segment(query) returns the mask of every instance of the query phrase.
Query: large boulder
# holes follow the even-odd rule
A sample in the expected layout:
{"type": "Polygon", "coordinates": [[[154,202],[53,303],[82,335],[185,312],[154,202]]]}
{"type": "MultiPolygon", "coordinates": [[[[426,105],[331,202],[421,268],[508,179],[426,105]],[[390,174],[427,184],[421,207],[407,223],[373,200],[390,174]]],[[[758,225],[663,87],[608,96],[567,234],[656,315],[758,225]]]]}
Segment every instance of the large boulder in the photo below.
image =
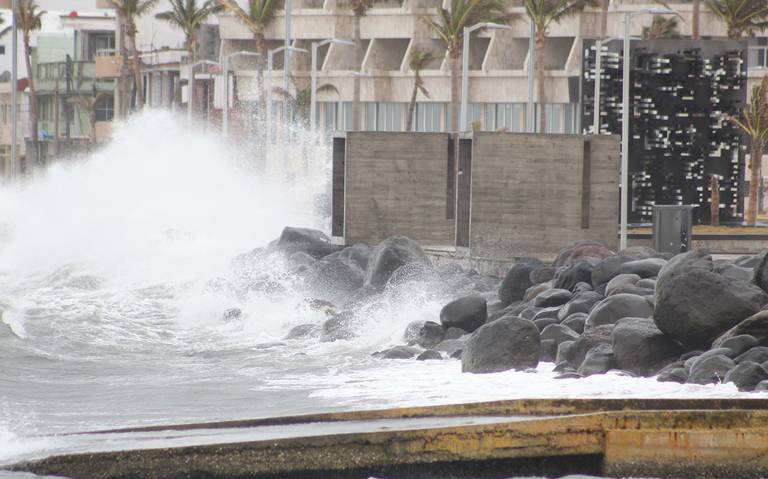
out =
{"type": "Polygon", "coordinates": [[[597,304],[605,298],[602,295],[593,291],[586,291],[576,295],[558,311],[558,319],[563,320],[576,313],[583,313],[588,314],[594,307],[597,304]]]}
{"type": "Polygon", "coordinates": [[[569,355],[569,361],[573,367],[578,368],[584,360],[587,352],[591,349],[601,344],[612,345],[612,340],[611,336],[614,325],[607,325],[605,326],[600,326],[584,332],[580,337],[573,342],[569,355]]]}
{"type": "Polygon", "coordinates": [[[517,317],[504,317],[480,327],[469,339],[465,345],[462,356],[462,371],[474,373],[489,373],[515,369],[520,370],[537,367],[539,361],[540,353],[540,338],[538,329],[532,321],[517,317]]]}
{"type": "Polygon", "coordinates": [[[354,329],[355,317],[354,313],[350,311],[343,311],[329,318],[322,326],[321,340],[325,342],[330,342],[338,340],[347,340],[352,339],[355,335],[354,329]]]}
{"type": "Polygon", "coordinates": [[[759,255],[755,262],[753,280],[754,283],[764,291],[768,292],[768,252],[764,252],[759,255]]]}
{"type": "Polygon", "coordinates": [[[306,286],[316,298],[327,300],[335,304],[340,304],[354,291],[361,287],[364,281],[363,272],[354,261],[344,258],[336,258],[328,260],[324,259],[316,262],[310,267],[305,279],[306,286]]]}
{"type": "Polygon", "coordinates": [[[595,287],[606,284],[612,279],[620,273],[621,266],[626,262],[630,260],[621,256],[611,256],[606,258],[605,258],[595,265],[592,271],[591,278],[591,284],[595,287]]]}
{"type": "Polygon", "coordinates": [[[285,227],[279,238],[274,245],[275,249],[282,252],[287,255],[299,252],[303,252],[308,254],[317,259],[324,257],[338,250],[339,246],[332,244],[330,238],[324,233],[318,230],[306,228],[285,227]]]}
{"type": "Polygon", "coordinates": [[[568,327],[561,324],[551,324],[542,329],[540,336],[541,340],[553,340],[555,345],[558,346],[563,342],[568,341],[574,341],[580,337],[578,333],[568,327]]]}
{"type": "Polygon", "coordinates": [[[376,246],[371,254],[365,279],[365,285],[372,286],[378,288],[383,288],[395,271],[405,265],[412,264],[418,264],[430,266],[431,264],[419,244],[407,237],[398,235],[387,238],[376,246]]]}
{"type": "Polygon", "coordinates": [[[530,278],[533,271],[544,265],[539,259],[533,258],[520,258],[510,269],[505,276],[499,287],[499,298],[503,306],[507,306],[513,302],[522,300],[527,289],[534,285],[530,278]]]}
{"type": "Polygon", "coordinates": [[[628,294],[617,294],[607,298],[595,306],[590,313],[585,324],[585,331],[599,326],[610,325],[614,324],[623,318],[647,318],[654,314],[653,304],[644,297],[628,294]]]}
{"type": "Polygon", "coordinates": [[[553,288],[543,292],[536,296],[534,300],[534,305],[538,307],[546,308],[560,306],[568,302],[572,298],[572,294],[570,291],[563,289],[557,289],[553,288]]]}
{"type": "Polygon", "coordinates": [[[619,272],[623,274],[634,274],[639,276],[642,278],[649,278],[658,276],[659,273],[662,268],[667,262],[666,260],[659,258],[649,258],[645,259],[626,262],[620,266],[619,272]]]}
{"type": "Polygon", "coordinates": [[[620,290],[628,286],[635,286],[641,279],[640,275],[632,274],[627,274],[623,273],[616,276],[607,283],[605,290],[605,295],[609,296],[623,292],[620,290]]]}
{"type": "Polygon", "coordinates": [[[475,294],[456,299],[445,305],[440,312],[440,320],[442,325],[445,329],[453,327],[462,329],[468,332],[473,332],[485,323],[488,318],[486,299],[479,295],[475,294]]]}
{"type": "Polygon", "coordinates": [[[618,322],[612,333],[612,344],[616,363],[620,369],[642,376],[649,376],[654,374],[662,367],[681,355],[683,351],[680,346],[662,333],[655,325],[651,318],[625,318],[618,322]]]}
{"type": "Polygon", "coordinates": [[[367,268],[368,264],[373,248],[366,244],[362,243],[356,243],[321,259],[328,260],[338,258],[346,259],[353,262],[364,272],[367,268]]]}
{"type": "Polygon", "coordinates": [[[757,341],[756,345],[763,346],[768,346],[768,310],[763,310],[741,321],[733,327],[722,334],[713,341],[712,347],[720,347],[731,338],[743,335],[748,335],[754,337],[757,341]]]}
{"type": "Polygon", "coordinates": [[[727,372],[724,378],[724,383],[732,382],[742,391],[750,391],[754,390],[757,384],[764,380],[768,380],[768,371],[760,364],[749,361],[743,361],[727,372]]]}
{"type": "Polygon", "coordinates": [[[715,267],[714,271],[728,278],[744,281],[752,281],[754,272],[749,268],[741,267],[725,260],[718,260],[713,263],[715,267]]]}
{"type": "MultiPolygon", "coordinates": [[[[663,332],[680,343],[693,348],[709,347],[713,340],[726,331],[758,312],[768,300],[768,295],[755,285],[746,282],[730,279],[700,266],[702,262],[689,264],[683,264],[680,269],[662,270],[656,289],[656,305],[654,316],[657,327],[663,332]]],[[[752,334],[746,331],[741,331],[736,334],[752,334]]],[[[671,260],[667,266],[675,262],[677,257],[671,260]]]]}
{"type": "Polygon", "coordinates": [[[657,283],[657,289],[662,286],[666,280],[670,280],[680,276],[686,275],[689,273],[699,271],[705,271],[714,272],[714,264],[712,258],[707,252],[700,250],[694,250],[686,253],[676,255],[666,263],[659,272],[657,283]]]}
{"type": "Polygon", "coordinates": [[[730,358],[721,354],[708,357],[702,360],[696,362],[692,365],[687,382],[695,384],[714,384],[723,382],[727,373],[736,366],[735,362],[730,358]]]}
{"type": "Polygon", "coordinates": [[[597,374],[603,374],[616,367],[614,355],[611,345],[607,344],[600,344],[588,350],[583,361],[576,372],[584,377],[597,374]]]}
{"type": "Polygon", "coordinates": [[[590,240],[579,240],[567,246],[560,251],[554,265],[559,267],[574,263],[582,258],[590,258],[598,260],[614,255],[615,253],[601,243],[590,240]]]}
{"type": "Polygon", "coordinates": [[[740,355],[735,358],[735,362],[738,363],[745,361],[750,361],[762,364],[768,361],[768,347],[764,346],[757,346],[747,351],[740,355]]]}

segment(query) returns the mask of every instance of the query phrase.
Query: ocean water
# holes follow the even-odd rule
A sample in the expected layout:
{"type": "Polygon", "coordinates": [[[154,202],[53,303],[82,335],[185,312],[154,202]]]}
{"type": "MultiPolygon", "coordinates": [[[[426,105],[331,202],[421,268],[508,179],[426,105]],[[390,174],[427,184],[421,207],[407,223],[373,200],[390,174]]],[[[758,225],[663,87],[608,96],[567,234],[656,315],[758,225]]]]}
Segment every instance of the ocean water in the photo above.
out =
{"type": "Polygon", "coordinates": [[[59,161],[43,172],[18,184],[0,185],[0,466],[65,450],[73,440],[67,433],[136,426],[279,416],[326,411],[539,397],[757,397],[737,391],[733,385],[698,386],[671,384],[610,374],[582,379],[555,380],[551,364],[541,364],[536,372],[508,372],[484,375],[461,374],[459,361],[382,360],[371,357],[372,352],[401,343],[405,325],[416,320],[435,320],[450,294],[434,284],[409,284],[406,290],[394,288],[358,311],[354,340],[327,342],[311,339],[284,340],[286,333],[297,324],[324,322],[326,313],[310,308],[299,280],[286,262],[273,257],[233,261],[238,255],[269,244],[286,225],[329,229],[330,164],[328,146],[314,140],[288,150],[273,147],[264,162],[248,144],[228,145],[216,136],[191,128],[169,112],[149,111],[119,126],[113,142],[84,161],[59,161]],[[229,318],[223,313],[233,307],[242,310],[241,318],[229,318]]]}

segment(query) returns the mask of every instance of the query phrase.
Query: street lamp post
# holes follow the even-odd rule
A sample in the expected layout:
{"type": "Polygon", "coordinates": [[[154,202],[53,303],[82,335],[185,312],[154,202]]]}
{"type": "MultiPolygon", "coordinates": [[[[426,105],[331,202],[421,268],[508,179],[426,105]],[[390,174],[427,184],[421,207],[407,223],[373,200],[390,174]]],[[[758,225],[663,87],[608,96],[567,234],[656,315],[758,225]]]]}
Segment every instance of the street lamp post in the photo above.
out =
{"type": "Polygon", "coordinates": [[[192,120],[193,108],[194,73],[195,66],[202,65],[220,66],[220,64],[216,62],[209,60],[201,60],[194,63],[189,66],[188,82],[187,115],[188,122],[191,126],[192,120]]]}
{"type": "Polygon", "coordinates": [[[224,108],[222,118],[222,131],[224,138],[228,137],[229,123],[229,110],[230,106],[229,101],[229,70],[231,58],[239,56],[250,56],[259,57],[260,53],[245,51],[238,51],[226,55],[223,59],[224,92],[225,99],[224,100],[224,108]]]}
{"type": "Polygon", "coordinates": [[[469,52],[469,38],[471,33],[476,30],[481,28],[492,29],[512,29],[509,26],[490,22],[482,22],[469,27],[464,27],[463,32],[462,73],[462,91],[461,98],[460,121],[460,127],[455,131],[465,131],[466,127],[467,117],[468,89],[469,52]]]}
{"type": "MultiPolygon", "coordinates": [[[[301,53],[309,53],[307,50],[299,48],[282,46],[268,51],[267,80],[267,90],[266,94],[267,102],[267,117],[266,121],[267,125],[271,125],[271,99],[272,77],[273,63],[274,55],[282,51],[301,53]]],[[[284,110],[284,120],[287,125],[287,106],[284,110]]],[[[288,94],[288,89],[285,87],[285,93],[288,94]]],[[[269,127],[266,132],[269,136],[269,127]]],[[[287,104],[287,99],[283,102],[287,104]]]]}
{"type": "Polygon", "coordinates": [[[630,22],[633,16],[640,14],[673,14],[677,13],[669,9],[644,9],[631,12],[626,12],[624,20],[623,53],[623,76],[622,111],[621,170],[621,201],[620,224],[620,249],[625,249],[627,246],[628,212],[628,202],[629,196],[628,185],[629,142],[630,102],[630,69],[631,65],[630,58],[630,22]]]}
{"type": "MultiPolygon", "coordinates": [[[[12,0],[12,10],[11,14],[12,22],[12,62],[11,71],[12,75],[11,84],[11,101],[12,105],[11,114],[11,155],[10,174],[11,178],[15,177],[17,173],[17,133],[18,89],[18,33],[18,27],[16,19],[16,13],[18,10],[18,0],[12,0]]],[[[36,135],[38,132],[31,132],[36,135]]],[[[32,75],[32,71],[27,74],[32,75]]]]}
{"type": "Polygon", "coordinates": [[[354,42],[351,41],[332,38],[317,42],[312,42],[311,53],[311,61],[310,110],[310,131],[314,133],[316,130],[316,122],[317,70],[317,55],[319,47],[328,44],[340,44],[354,46],[354,42]]]}
{"type": "Polygon", "coordinates": [[[535,23],[532,19],[530,22],[529,52],[528,73],[528,96],[526,118],[526,131],[533,134],[535,131],[535,114],[534,91],[534,71],[536,59],[536,52],[535,41],[536,27],[535,23]]]}

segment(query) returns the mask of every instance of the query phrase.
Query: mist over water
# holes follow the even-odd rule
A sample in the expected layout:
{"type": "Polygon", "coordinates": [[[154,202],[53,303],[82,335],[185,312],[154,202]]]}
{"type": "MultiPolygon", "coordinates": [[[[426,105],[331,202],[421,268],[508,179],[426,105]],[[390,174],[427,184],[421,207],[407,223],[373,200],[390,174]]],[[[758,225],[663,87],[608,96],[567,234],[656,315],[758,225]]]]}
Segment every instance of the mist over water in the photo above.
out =
{"type": "Polygon", "coordinates": [[[44,171],[17,184],[0,185],[0,465],[69,449],[75,440],[63,433],[132,426],[275,416],[332,410],[528,397],[629,396],[738,396],[735,386],[687,386],[609,375],[574,381],[554,381],[550,365],[541,365],[538,373],[509,372],[489,375],[461,375],[459,361],[390,361],[371,358],[372,352],[401,342],[405,325],[416,320],[437,320],[441,306],[464,286],[413,282],[405,288],[394,287],[357,308],[356,339],[322,343],[317,339],[283,340],[293,325],[324,322],[325,312],[310,307],[299,276],[285,258],[249,253],[273,240],[286,225],[329,229],[330,167],[328,146],[298,129],[294,133],[304,140],[287,151],[274,145],[265,158],[247,144],[224,142],[219,136],[188,128],[184,120],[169,112],[148,111],[117,127],[112,142],[82,161],[58,161],[44,171]],[[237,307],[240,317],[225,314],[237,307]]]}

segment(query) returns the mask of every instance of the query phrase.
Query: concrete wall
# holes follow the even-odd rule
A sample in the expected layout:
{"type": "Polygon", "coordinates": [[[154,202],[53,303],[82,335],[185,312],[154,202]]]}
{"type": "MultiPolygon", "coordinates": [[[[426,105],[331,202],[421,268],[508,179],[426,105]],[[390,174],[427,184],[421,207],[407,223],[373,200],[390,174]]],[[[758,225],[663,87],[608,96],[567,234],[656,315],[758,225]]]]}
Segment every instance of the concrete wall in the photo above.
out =
{"type": "Polygon", "coordinates": [[[619,192],[619,143],[616,137],[602,136],[597,138],[578,135],[537,135],[490,132],[461,136],[456,155],[452,135],[436,133],[349,132],[345,141],[334,140],[334,235],[343,236],[346,243],[364,242],[374,244],[392,234],[404,234],[425,245],[451,252],[453,246],[475,258],[505,259],[529,255],[548,257],[555,255],[568,242],[583,239],[598,240],[613,248],[617,247],[619,192]]]}
{"type": "Polygon", "coordinates": [[[351,132],[346,135],[344,214],[344,235],[346,243],[365,242],[374,244],[393,234],[402,234],[410,237],[425,245],[452,245],[454,241],[454,221],[448,218],[446,206],[449,202],[448,181],[448,146],[451,135],[440,133],[426,133],[422,134],[370,132],[351,132]]]}
{"type": "Polygon", "coordinates": [[[540,135],[505,133],[475,133],[473,137],[470,238],[470,249],[473,256],[505,258],[535,254],[540,255],[556,254],[559,249],[569,242],[582,239],[599,240],[612,248],[616,248],[619,198],[619,143],[617,138],[608,136],[592,137],[577,135],[540,135]]]}

